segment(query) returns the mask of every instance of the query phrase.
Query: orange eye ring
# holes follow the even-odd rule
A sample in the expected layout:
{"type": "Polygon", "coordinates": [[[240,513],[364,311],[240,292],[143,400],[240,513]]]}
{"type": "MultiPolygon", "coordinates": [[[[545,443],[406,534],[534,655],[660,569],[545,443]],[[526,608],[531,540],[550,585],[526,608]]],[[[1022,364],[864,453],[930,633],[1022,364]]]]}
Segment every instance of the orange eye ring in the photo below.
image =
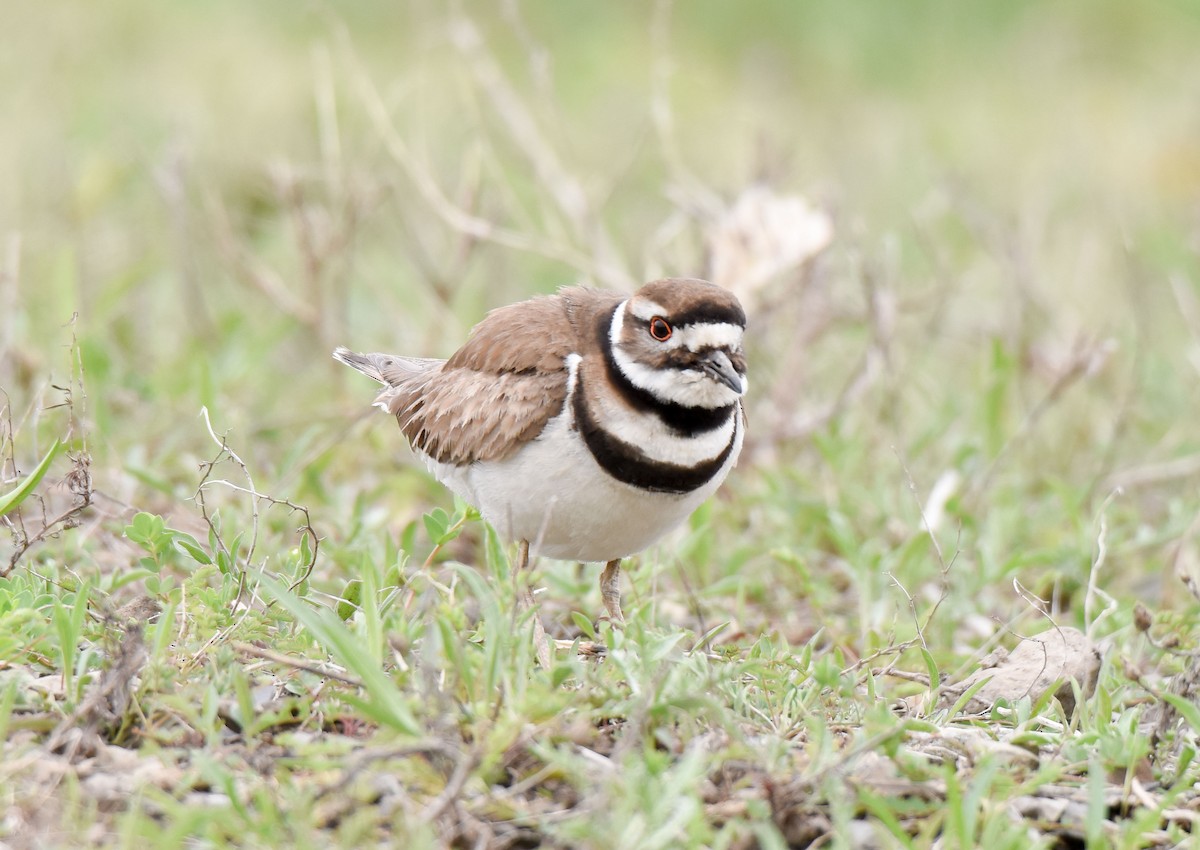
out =
{"type": "Polygon", "coordinates": [[[663,318],[657,316],[652,318],[649,324],[649,331],[651,336],[657,341],[662,342],[669,340],[672,335],[673,330],[669,323],[663,318]]]}

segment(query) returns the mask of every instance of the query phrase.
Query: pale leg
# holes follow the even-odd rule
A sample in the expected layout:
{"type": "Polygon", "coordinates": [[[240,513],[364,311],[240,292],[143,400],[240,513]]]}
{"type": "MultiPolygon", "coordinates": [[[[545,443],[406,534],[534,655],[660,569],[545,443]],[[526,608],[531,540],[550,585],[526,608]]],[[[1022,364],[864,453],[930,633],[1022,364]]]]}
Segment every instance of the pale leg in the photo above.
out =
{"type": "Polygon", "coordinates": [[[600,578],[600,585],[603,602],[607,612],[607,618],[614,627],[622,627],[625,623],[621,607],[621,601],[619,584],[620,574],[620,559],[614,559],[606,564],[600,578]]]}

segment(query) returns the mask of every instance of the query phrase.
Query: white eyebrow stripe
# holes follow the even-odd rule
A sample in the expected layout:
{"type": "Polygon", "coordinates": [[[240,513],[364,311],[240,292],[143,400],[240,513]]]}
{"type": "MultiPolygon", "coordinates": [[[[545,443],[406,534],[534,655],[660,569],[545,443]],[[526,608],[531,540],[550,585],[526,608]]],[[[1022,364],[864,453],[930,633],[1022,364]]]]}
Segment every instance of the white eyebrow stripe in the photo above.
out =
{"type": "Polygon", "coordinates": [[[702,323],[690,325],[675,329],[667,344],[673,348],[686,348],[693,351],[711,348],[722,348],[732,351],[741,347],[744,329],[737,325],[728,323],[702,323]]]}
{"type": "Polygon", "coordinates": [[[648,321],[657,316],[667,316],[667,310],[658,303],[642,298],[638,298],[633,304],[631,310],[632,314],[636,317],[643,320],[648,321]]]}

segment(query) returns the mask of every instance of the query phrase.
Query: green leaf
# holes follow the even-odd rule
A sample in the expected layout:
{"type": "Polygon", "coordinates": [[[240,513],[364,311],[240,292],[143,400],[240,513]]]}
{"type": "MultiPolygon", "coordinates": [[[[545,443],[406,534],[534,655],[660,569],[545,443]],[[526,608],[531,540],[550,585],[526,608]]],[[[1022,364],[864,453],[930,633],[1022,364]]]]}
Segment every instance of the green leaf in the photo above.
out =
{"type": "Polygon", "coordinates": [[[938,691],[941,684],[940,671],[936,662],[932,654],[927,648],[921,647],[921,653],[927,670],[927,674],[929,678],[929,687],[927,701],[927,712],[932,706],[934,701],[933,697],[938,691]]]}
{"type": "Polygon", "coordinates": [[[682,632],[678,632],[667,634],[648,641],[646,656],[648,660],[655,662],[663,660],[685,636],[682,632]]]}
{"type": "Polygon", "coordinates": [[[423,521],[428,535],[432,542],[437,545],[446,532],[449,526],[449,518],[444,510],[437,508],[423,516],[423,521]]]}
{"type": "Polygon", "coordinates": [[[139,568],[137,569],[129,569],[113,577],[111,586],[107,589],[110,593],[121,588],[152,576],[155,572],[145,569],[139,568]]]}
{"type": "Polygon", "coordinates": [[[957,716],[976,694],[980,690],[989,682],[993,679],[989,676],[976,682],[961,695],[956,701],[949,712],[948,717],[953,718],[957,716]]]}
{"type": "Polygon", "coordinates": [[[463,525],[456,523],[451,525],[445,533],[438,538],[435,542],[437,546],[443,546],[455,539],[462,533],[463,525]]]}
{"type": "Polygon", "coordinates": [[[702,635],[695,643],[692,648],[691,652],[705,651],[716,637],[722,632],[729,628],[731,621],[724,621],[715,625],[702,635]]]}
{"type": "Polygon", "coordinates": [[[401,555],[387,570],[384,576],[382,586],[384,588],[399,588],[404,586],[406,582],[406,578],[403,569],[406,556],[401,555]]]}
{"type": "Polygon", "coordinates": [[[211,557],[203,549],[195,538],[185,532],[173,531],[173,541],[177,549],[188,556],[201,565],[209,565],[213,563],[211,557]]]}
{"type": "Polygon", "coordinates": [[[220,519],[218,513],[214,512],[212,516],[212,521],[209,525],[208,534],[209,551],[215,553],[219,553],[221,548],[219,534],[219,525],[220,519]]]}
{"type": "MultiPolygon", "coordinates": [[[[1052,702],[1054,701],[1062,683],[1061,680],[1053,686],[1045,689],[1036,702],[1031,701],[1029,717],[1040,717],[1045,713],[1052,702]]],[[[1103,691],[1103,688],[1098,688],[1099,691],[1103,691]]],[[[1082,703],[1077,700],[1077,705],[1082,703]]],[[[1112,715],[1106,714],[1105,718],[1112,715]]],[[[1082,694],[1076,694],[1077,698],[1082,694]]]]}
{"type": "Polygon", "coordinates": [[[473,691],[475,675],[469,659],[464,651],[462,639],[449,617],[445,616],[437,616],[436,623],[442,645],[445,661],[443,668],[455,673],[469,693],[473,691]]]}
{"type": "Polygon", "coordinates": [[[510,567],[504,544],[493,528],[485,523],[484,527],[485,553],[486,563],[489,571],[497,580],[507,581],[510,575],[509,571],[510,567]]]}
{"type": "Polygon", "coordinates": [[[1175,708],[1191,727],[1193,731],[1200,731],[1200,708],[1189,699],[1177,694],[1162,692],[1161,698],[1175,708]]]}
{"type": "Polygon", "coordinates": [[[0,740],[7,740],[7,735],[18,688],[18,681],[14,679],[0,690],[0,740]]]}
{"type": "Polygon", "coordinates": [[[894,807],[897,803],[893,799],[875,795],[865,785],[856,789],[857,798],[865,810],[876,817],[898,843],[898,845],[910,848],[914,846],[894,807]]]}
{"type": "Polygon", "coordinates": [[[587,616],[577,611],[572,611],[571,616],[574,623],[587,638],[592,641],[596,641],[596,635],[593,622],[587,616]]]}
{"type": "Polygon", "coordinates": [[[238,715],[237,720],[241,727],[239,731],[248,736],[249,728],[253,723],[257,714],[246,674],[242,668],[235,666],[233,670],[233,678],[234,692],[238,709],[238,715]]]}
{"type": "Polygon", "coordinates": [[[231,555],[230,569],[236,569],[237,567],[239,558],[241,557],[241,551],[242,541],[245,533],[244,531],[237,534],[228,548],[231,555]]]}
{"type": "Polygon", "coordinates": [[[302,533],[300,544],[300,568],[303,569],[312,561],[312,548],[310,538],[307,533],[302,533]]]}
{"type": "Polygon", "coordinates": [[[336,612],[340,620],[345,621],[350,619],[359,608],[361,604],[363,583],[361,579],[352,579],[347,584],[343,592],[342,597],[337,603],[336,612]]]}
{"type": "Polygon", "coordinates": [[[145,512],[138,512],[125,530],[125,536],[130,540],[140,545],[149,551],[153,551],[155,543],[162,534],[165,528],[165,524],[159,516],[145,512]]]}
{"type": "Polygon", "coordinates": [[[30,495],[47,472],[52,461],[61,448],[61,443],[57,438],[37,467],[13,490],[6,494],[0,496],[0,516],[3,516],[18,506],[30,495]]]}
{"type": "MultiPolygon", "coordinates": [[[[1174,774],[1177,777],[1185,777],[1190,766],[1195,758],[1196,754],[1195,748],[1189,745],[1184,745],[1177,760],[1175,767],[1174,774]]],[[[3,740],[3,733],[0,729],[0,740],[3,740]]]]}
{"type": "Polygon", "coordinates": [[[73,603],[67,604],[58,598],[54,599],[53,621],[59,638],[59,656],[63,678],[64,691],[69,699],[74,700],[74,676],[80,636],[87,609],[89,587],[86,583],[75,596],[73,603]]]}

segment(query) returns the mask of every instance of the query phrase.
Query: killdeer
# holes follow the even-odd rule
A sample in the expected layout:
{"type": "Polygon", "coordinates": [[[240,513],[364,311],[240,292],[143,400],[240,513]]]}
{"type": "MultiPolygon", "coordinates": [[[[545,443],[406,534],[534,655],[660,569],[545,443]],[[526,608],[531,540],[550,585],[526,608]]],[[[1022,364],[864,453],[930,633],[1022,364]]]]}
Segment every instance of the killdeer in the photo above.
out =
{"type": "Polygon", "coordinates": [[[494,310],[472,332],[466,344],[447,360],[335,349],[334,358],[385,385],[373,404],[396,417],[412,448],[439,481],[476,508],[503,535],[519,543],[518,569],[527,567],[531,556],[606,563],[599,582],[609,620],[623,624],[619,588],[620,559],[645,549],[682,522],[719,487],[739,457],[745,425],[741,399],[748,385],[742,344],[746,315],[732,292],[696,279],[665,279],[649,283],[631,295],[575,287],[494,310]]]}

